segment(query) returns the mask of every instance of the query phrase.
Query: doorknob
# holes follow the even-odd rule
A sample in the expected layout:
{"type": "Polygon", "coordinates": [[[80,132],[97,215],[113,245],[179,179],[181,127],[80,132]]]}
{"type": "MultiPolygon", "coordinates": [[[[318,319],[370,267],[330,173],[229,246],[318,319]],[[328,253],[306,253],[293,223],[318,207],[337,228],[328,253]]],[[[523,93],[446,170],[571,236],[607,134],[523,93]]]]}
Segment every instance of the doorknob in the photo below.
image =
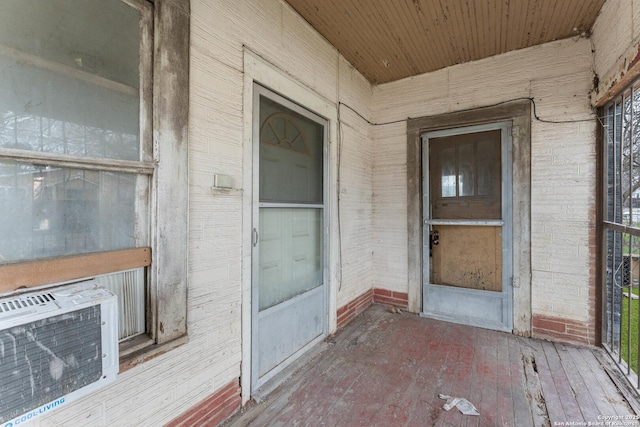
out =
{"type": "Polygon", "coordinates": [[[256,228],[254,228],[253,231],[252,235],[253,239],[253,247],[255,247],[257,245],[258,241],[258,236],[259,238],[258,232],[256,228]]]}

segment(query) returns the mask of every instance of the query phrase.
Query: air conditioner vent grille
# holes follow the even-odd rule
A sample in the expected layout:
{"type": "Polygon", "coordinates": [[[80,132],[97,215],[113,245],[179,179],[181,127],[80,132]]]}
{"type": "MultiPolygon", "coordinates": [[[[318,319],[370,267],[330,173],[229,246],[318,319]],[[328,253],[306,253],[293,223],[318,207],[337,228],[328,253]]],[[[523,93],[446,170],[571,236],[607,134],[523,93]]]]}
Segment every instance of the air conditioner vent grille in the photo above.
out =
{"type": "Polygon", "coordinates": [[[102,364],[103,354],[101,339],[101,312],[99,304],[81,309],[0,330],[0,410],[0,426],[22,414],[31,414],[27,417],[35,416],[46,411],[41,406],[83,388],[100,380],[103,374],[102,364]]]}
{"type": "Polygon", "coordinates": [[[44,305],[56,300],[51,293],[41,293],[39,294],[32,294],[23,296],[19,296],[12,299],[5,299],[0,302],[0,313],[9,312],[24,309],[28,309],[35,306],[44,305]]]}

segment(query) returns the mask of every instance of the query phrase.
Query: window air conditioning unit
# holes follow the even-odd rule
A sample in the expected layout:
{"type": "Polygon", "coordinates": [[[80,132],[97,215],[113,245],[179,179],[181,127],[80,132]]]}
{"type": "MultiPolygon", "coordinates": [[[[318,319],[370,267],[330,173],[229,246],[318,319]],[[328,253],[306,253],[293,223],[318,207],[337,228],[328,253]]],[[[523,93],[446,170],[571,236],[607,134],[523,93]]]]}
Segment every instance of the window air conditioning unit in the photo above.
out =
{"type": "Polygon", "coordinates": [[[118,329],[116,296],[93,281],[72,285],[4,297],[0,297],[0,426],[5,427],[17,426],[104,386],[116,378],[119,364],[118,353],[118,329]]]}

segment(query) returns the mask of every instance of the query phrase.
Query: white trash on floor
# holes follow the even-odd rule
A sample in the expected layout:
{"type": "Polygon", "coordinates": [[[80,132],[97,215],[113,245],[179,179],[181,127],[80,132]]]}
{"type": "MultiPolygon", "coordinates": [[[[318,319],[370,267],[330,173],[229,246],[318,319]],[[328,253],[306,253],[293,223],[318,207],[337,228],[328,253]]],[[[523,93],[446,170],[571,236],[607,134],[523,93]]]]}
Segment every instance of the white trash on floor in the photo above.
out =
{"type": "Polygon", "coordinates": [[[447,412],[455,406],[462,414],[466,415],[479,416],[480,414],[473,404],[464,398],[457,397],[453,397],[443,394],[439,394],[439,398],[447,400],[443,407],[447,412]]]}

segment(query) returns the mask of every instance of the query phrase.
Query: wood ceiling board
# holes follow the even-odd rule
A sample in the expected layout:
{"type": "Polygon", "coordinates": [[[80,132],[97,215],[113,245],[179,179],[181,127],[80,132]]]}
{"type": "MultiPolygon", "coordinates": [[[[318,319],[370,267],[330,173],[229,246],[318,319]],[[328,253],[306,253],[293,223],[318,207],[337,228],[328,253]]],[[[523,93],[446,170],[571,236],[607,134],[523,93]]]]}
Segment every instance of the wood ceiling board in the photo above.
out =
{"type": "Polygon", "coordinates": [[[401,26],[397,26],[392,30],[395,44],[400,50],[399,55],[394,53],[394,57],[389,66],[394,68],[393,72],[396,72],[395,68],[399,67],[405,72],[413,74],[418,73],[424,66],[423,56],[413,55],[417,48],[415,41],[418,37],[413,37],[414,35],[410,29],[419,28],[419,21],[416,20],[417,12],[409,16],[403,16],[403,6],[398,2],[381,2],[381,15],[390,17],[390,22],[396,22],[406,18],[406,25],[401,26]]]}
{"type": "MultiPolygon", "coordinates": [[[[421,31],[416,31],[413,37],[412,36],[414,49],[419,51],[423,46],[423,40],[429,40],[430,46],[430,50],[425,54],[420,56],[425,65],[422,69],[437,69],[439,65],[438,59],[453,54],[445,48],[446,32],[442,30],[442,24],[443,20],[439,13],[441,9],[436,9],[436,5],[431,2],[421,6],[416,2],[415,7],[417,12],[413,17],[413,28],[419,28],[421,31]]],[[[414,34],[408,27],[405,31],[409,34],[414,34]]]]}
{"type": "Polygon", "coordinates": [[[293,8],[342,53],[344,57],[372,83],[383,83],[444,68],[451,65],[480,59],[506,52],[577,35],[590,30],[605,0],[366,0],[286,0],[293,8]]]}

